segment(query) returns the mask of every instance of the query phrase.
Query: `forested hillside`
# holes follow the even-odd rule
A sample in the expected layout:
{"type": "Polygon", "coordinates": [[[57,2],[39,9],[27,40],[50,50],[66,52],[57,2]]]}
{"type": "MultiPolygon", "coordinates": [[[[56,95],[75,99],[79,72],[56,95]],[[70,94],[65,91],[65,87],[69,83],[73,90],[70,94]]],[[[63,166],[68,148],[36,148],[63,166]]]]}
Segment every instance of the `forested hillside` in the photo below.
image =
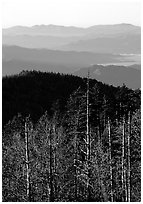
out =
{"type": "MultiPolygon", "coordinates": [[[[54,107],[58,107],[54,104],[58,103],[60,111],[64,111],[67,100],[70,95],[74,91],[80,87],[84,90],[86,90],[86,78],[82,79],[82,78],[76,76],[60,74],[52,73],[46,73],[35,71],[22,71],[19,75],[15,75],[7,77],[3,77],[2,83],[3,115],[3,125],[13,118],[17,113],[21,113],[25,116],[29,114],[34,121],[37,121],[46,110],[50,115],[54,112],[54,107]]],[[[110,108],[108,111],[110,116],[114,116],[116,112],[123,108],[118,106],[125,106],[128,110],[130,105],[133,111],[140,107],[140,90],[132,90],[123,85],[122,87],[115,87],[107,85],[92,79],[90,79],[90,89],[94,88],[95,90],[97,87],[99,94],[99,101],[98,101],[100,109],[103,110],[105,99],[108,101],[110,108]]]]}
{"type": "Polygon", "coordinates": [[[15,202],[29,201],[36,202],[78,202],[90,201],[95,202],[118,202],[125,201],[132,202],[141,200],[141,137],[140,90],[134,90],[128,89],[125,85],[118,87],[109,86],[88,77],[83,79],[75,76],[50,73],[45,73],[33,71],[27,72],[23,71],[18,75],[3,78],[3,178],[3,201],[8,202],[12,201],[15,202]]]}

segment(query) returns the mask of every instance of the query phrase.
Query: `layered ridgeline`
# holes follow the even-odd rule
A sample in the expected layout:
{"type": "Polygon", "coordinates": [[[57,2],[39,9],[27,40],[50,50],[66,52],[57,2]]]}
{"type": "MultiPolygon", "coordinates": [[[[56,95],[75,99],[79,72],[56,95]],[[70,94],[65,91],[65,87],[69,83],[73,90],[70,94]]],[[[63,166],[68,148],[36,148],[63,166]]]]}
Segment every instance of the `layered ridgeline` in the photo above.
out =
{"type": "Polygon", "coordinates": [[[106,71],[100,70],[101,76],[93,74],[95,78],[109,84],[121,86],[123,82],[130,88],[140,88],[140,69],[136,70],[130,69],[132,67],[124,67],[126,65],[130,66],[136,64],[141,64],[141,27],[129,24],[117,24],[113,25],[100,25],[87,28],[70,27],[51,25],[38,25],[30,27],[25,27],[19,26],[3,29],[3,36],[2,41],[3,45],[2,54],[2,58],[3,76],[8,75],[17,74],[23,70],[38,70],[47,72],[72,73],[76,74],[79,76],[83,76],[82,72],[84,72],[81,68],[87,68],[93,65],[101,64],[105,65],[110,64],[122,65],[123,67],[116,66],[112,71],[110,67],[106,67],[106,71]],[[109,74],[115,80],[108,80],[109,74]],[[116,81],[116,73],[120,77],[116,81]],[[134,74],[134,80],[131,78],[134,74]]]}
{"type": "Polygon", "coordinates": [[[116,24],[114,25],[98,25],[86,28],[70,27],[51,25],[38,25],[30,27],[26,27],[18,26],[10,28],[5,29],[4,28],[2,32],[3,36],[2,43],[8,45],[15,45],[30,48],[42,48],[63,50],[70,51],[72,50],[77,51],[86,51],[100,53],[116,53],[121,54],[125,53],[132,54],[141,54],[141,29],[139,26],[135,26],[130,24],[116,24]]]}
{"type": "Polygon", "coordinates": [[[23,70],[31,70],[50,71],[64,73],[71,73],[75,71],[80,68],[86,67],[94,63],[94,64],[101,63],[115,63],[125,61],[125,57],[123,56],[111,54],[105,54],[85,52],[65,51],[50,50],[44,49],[33,49],[25,48],[14,46],[3,46],[2,53],[2,60],[3,76],[7,75],[16,74],[23,70]]]}
{"type": "MultiPolygon", "coordinates": [[[[14,46],[3,46],[2,54],[2,60],[3,76],[17,74],[23,70],[38,70],[46,72],[53,72],[66,73],[73,74],[78,76],[85,77],[88,69],[89,69],[91,73],[91,77],[96,79],[105,83],[111,84],[115,86],[120,86],[124,83],[130,88],[137,89],[135,88],[140,88],[141,78],[141,67],[139,63],[135,65],[136,61],[132,55],[127,57],[127,55],[107,54],[85,52],[65,51],[58,51],[42,49],[33,49],[25,48],[14,46]],[[113,66],[105,66],[107,64],[117,64],[113,66]],[[95,64],[104,64],[104,66],[100,66],[95,64]],[[128,66],[123,66],[125,64],[128,66]],[[121,64],[122,66],[117,65],[121,64]]],[[[137,60],[140,61],[140,55],[137,60]]]]}
{"type": "Polygon", "coordinates": [[[8,202],[12,201],[15,202],[78,202],[90,201],[97,202],[118,202],[133,201],[139,202],[141,199],[141,157],[140,129],[141,125],[140,108],[140,90],[133,90],[129,89],[124,85],[121,87],[115,87],[104,84],[93,79],[76,77],[78,76],[63,75],[51,73],[45,73],[33,71],[27,71],[14,76],[3,78],[3,120],[4,124],[3,135],[3,201],[8,202]]]}

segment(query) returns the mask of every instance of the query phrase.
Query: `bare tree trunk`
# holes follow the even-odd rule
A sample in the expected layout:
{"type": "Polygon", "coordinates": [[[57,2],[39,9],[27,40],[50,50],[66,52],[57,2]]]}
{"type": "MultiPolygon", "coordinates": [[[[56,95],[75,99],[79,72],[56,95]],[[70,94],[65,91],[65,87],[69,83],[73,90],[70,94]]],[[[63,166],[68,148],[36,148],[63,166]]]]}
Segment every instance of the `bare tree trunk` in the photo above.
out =
{"type": "Polygon", "coordinates": [[[87,118],[86,125],[86,138],[87,152],[86,151],[87,155],[86,163],[87,171],[87,202],[89,198],[89,169],[90,153],[90,142],[89,127],[89,72],[88,70],[87,85],[87,102],[86,106],[87,110],[86,114],[87,118]]]}
{"type": "Polygon", "coordinates": [[[104,105],[104,109],[103,122],[103,129],[107,128],[106,127],[106,110],[105,112],[107,103],[106,96],[104,94],[103,101],[104,105]]]}
{"type": "Polygon", "coordinates": [[[125,191],[125,202],[129,201],[128,200],[128,196],[127,187],[127,177],[126,173],[127,171],[125,167],[124,169],[124,177],[125,191]]]}
{"type": "MultiPolygon", "coordinates": [[[[102,173],[101,168],[102,168],[98,163],[96,158],[95,163],[96,161],[96,169],[98,177],[98,181],[101,191],[104,201],[104,202],[108,202],[108,196],[107,195],[105,186],[103,181],[103,177],[101,171],[102,173]]],[[[98,145],[99,149],[101,149],[101,145],[100,136],[98,136],[98,145]]],[[[97,133],[98,135],[99,133],[99,129],[97,133]]],[[[96,157],[97,158],[97,154],[96,157]]]]}
{"type": "Polygon", "coordinates": [[[127,188],[126,179],[126,175],[125,160],[125,119],[123,116],[123,127],[122,142],[122,189],[123,191],[122,196],[122,200],[123,202],[127,202],[127,188]]]}
{"type": "Polygon", "coordinates": [[[109,143],[109,158],[110,172],[110,184],[111,192],[110,190],[111,194],[111,202],[115,201],[114,200],[113,195],[113,182],[112,167],[112,159],[111,144],[111,128],[109,118],[108,119],[108,129],[109,143]]]}
{"type": "Polygon", "coordinates": [[[124,145],[125,141],[125,122],[123,117],[123,127],[122,140],[122,200],[124,203],[124,164],[125,150],[125,143],[124,145]]]}
{"type": "Polygon", "coordinates": [[[74,181],[75,188],[74,190],[75,198],[76,203],[77,201],[78,196],[77,187],[77,164],[76,166],[77,160],[77,134],[75,138],[74,151],[74,155],[75,153],[74,160],[74,166],[75,170],[74,181]]]}
{"type": "Polygon", "coordinates": [[[54,138],[53,153],[53,178],[54,176],[53,180],[54,184],[53,182],[54,190],[53,188],[54,199],[57,193],[57,183],[56,170],[56,166],[57,162],[56,158],[56,154],[57,148],[56,150],[57,146],[57,142],[56,133],[56,128],[54,123],[53,126],[53,134],[54,138]]]}
{"type": "Polygon", "coordinates": [[[128,175],[127,179],[128,181],[127,180],[128,188],[128,202],[130,202],[130,144],[131,130],[131,115],[129,111],[128,122],[128,147],[127,145],[128,149],[128,155],[127,153],[128,159],[127,158],[128,164],[128,171],[127,169],[128,175]]]}
{"type": "MultiPolygon", "coordinates": [[[[77,140],[77,134],[79,133],[76,132],[77,130],[77,128],[74,134],[75,134],[74,149],[74,166],[75,170],[74,181],[75,188],[74,189],[75,202],[79,201],[78,200],[78,192],[79,194],[78,189],[78,182],[77,178],[78,174],[77,167],[78,154],[77,149],[78,149],[77,140]]],[[[78,114],[76,120],[76,126],[78,127],[79,120],[79,116],[80,114],[78,110],[78,114]]]]}
{"type": "Polygon", "coordinates": [[[52,149],[51,134],[51,130],[50,128],[49,135],[49,152],[50,150],[49,154],[50,158],[49,159],[49,189],[50,187],[49,191],[50,195],[49,193],[49,198],[50,202],[53,202],[54,201],[53,188],[53,177],[52,162],[52,149]]]}
{"type": "Polygon", "coordinates": [[[28,134],[27,119],[25,122],[25,150],[26,164],[26,188],[27,202],[31,201],[30,200],[30,179],[29,170],[30,172],[29,167],[29,156],[28,141],[28,134]]]}

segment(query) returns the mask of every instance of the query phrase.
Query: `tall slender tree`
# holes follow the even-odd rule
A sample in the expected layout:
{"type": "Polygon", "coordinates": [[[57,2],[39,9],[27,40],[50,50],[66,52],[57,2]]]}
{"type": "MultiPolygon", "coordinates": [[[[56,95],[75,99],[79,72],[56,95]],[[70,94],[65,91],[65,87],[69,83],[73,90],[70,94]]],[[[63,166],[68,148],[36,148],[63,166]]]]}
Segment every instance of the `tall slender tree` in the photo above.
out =
{"type": "Polygon", "coordinates": [[[31,201],[30,196],[30,174],[29,161],[30,163],[29,158],[29,138],[28,140],[29,135],[27,134],[29,134],[28,129],[28,118],[26,118],[25,123],[25,156],[26,170],[26,188],[27,202],[30,202],[31,201]]]}
{"type": "Polygon", "coordinates": [[[124,176],[124,164],[125,150],[125,122],[123,117],[123,126],[122,141],[122,201],[124,202],[125,201],[124,198],[124,181],[125,183],[124,176]]]}
{"type": "Polygon", "coordinates": [[[128,192],[127,190],[128,194],[128,201],[129,203],[131,199],[130,190],[130,167],[131,169],[130,164],[130,145],[131,131],[131,114],[129,110],[128,119],[128,128],[127,143],[127,149],[128,147],[127,154],[127,158],[128,156],[127,161],[128,161],[127,172],[127,178],[128,192]]]}
{"type": "Polygon", "coordinates": [[[123,195],[122,193],[123,199],[122,197],[123,201],[127,202],[127,170],[126,155],[126,151],[125,153],[126,147],[126,136],[125,129],[126,131],[125,126],[125,116],[123,116],[123,126],[122,141],[122,183],[123,195]]]}
{"type": "Polygon", "coordinates": [[[110,173],[110,187],[111,201],[112,203],[114,201],[113,192],[113,180],[112,165],[112,152],[111,137],[111,127],[109,117],[108,119],[108,129],[109,143],[109,159],[110,173]]]}
{"type": "Polygon", "coordinates": [[[87,96],[86,111],[86,129],[87,127],[86,134],[86,144],[87,148],[86,153],[87,156],[86,160],[87,176],[87,202],[89,199],[89,184],[90,180],[89,176],[90,174],[89,170],[90,154],[90,150],[91,152],[90,147],[90,141],[89,126],[89,72],[88,70],[87,83],[87,94],[86,98],[87,96]]]}

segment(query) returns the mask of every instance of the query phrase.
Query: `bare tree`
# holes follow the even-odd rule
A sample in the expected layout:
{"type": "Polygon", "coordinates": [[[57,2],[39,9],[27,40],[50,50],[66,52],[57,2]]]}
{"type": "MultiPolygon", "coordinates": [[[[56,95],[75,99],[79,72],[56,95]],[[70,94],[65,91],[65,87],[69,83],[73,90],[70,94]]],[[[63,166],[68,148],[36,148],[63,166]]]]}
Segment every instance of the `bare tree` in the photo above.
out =
{"type": "Polygon", "coordinates": [[[128,119],[128,135],[127,139],[128,143],[127,146],[128,150],[127,155],[128,159],[127,157],[128,165],[127,173],[128,175],[127,179],[128,189],[128,202],[130,202],[130,145],[131,131],[131,114],[129,110],[128,119]]]}
{"type": "Polygon", "coordinates": [[[123,117],[123,126],[122,141],[122,192],[123,190],[122,197],[122,201],[125,202],[123,201],[127,202],[127,190],[126,175],[126,167],[125,163],[126,164],[125,149],[125,117],[123,117]]]}
{"type": "Polygon", "coordinates": [[[89,126],[89,72],[88,70],[87,85],[87,96],[86,111],[86,126],[87,130],[86,131],[86,144],[87,148],[86,153],[87,157],[86,161],[87,175],[87,201],[89,198],[89,184],[90,180],[89,175],[89,169],[90,153],[90,141],[89,126]]]}
{"type": "Polygon", "coordinates": [[[30,174],[29,161],[29,145],[28,130],[28,118],[26,118],[25,123],[25,152],[26,166],[26,188],[27,202],[30,201],[30,176],[29,172],[30,174]]]}
{"type": "Polygon", "coordinates": [[[112,157],[111,142],[111,127],[109,117],[108,119],[108,133],[109,147],[109,161],[110,175],[110,185],[111,191],[110,189],[111,198],[111,202],[114,202],[113,193],[113,181],[112,166],[112,157]]]}

